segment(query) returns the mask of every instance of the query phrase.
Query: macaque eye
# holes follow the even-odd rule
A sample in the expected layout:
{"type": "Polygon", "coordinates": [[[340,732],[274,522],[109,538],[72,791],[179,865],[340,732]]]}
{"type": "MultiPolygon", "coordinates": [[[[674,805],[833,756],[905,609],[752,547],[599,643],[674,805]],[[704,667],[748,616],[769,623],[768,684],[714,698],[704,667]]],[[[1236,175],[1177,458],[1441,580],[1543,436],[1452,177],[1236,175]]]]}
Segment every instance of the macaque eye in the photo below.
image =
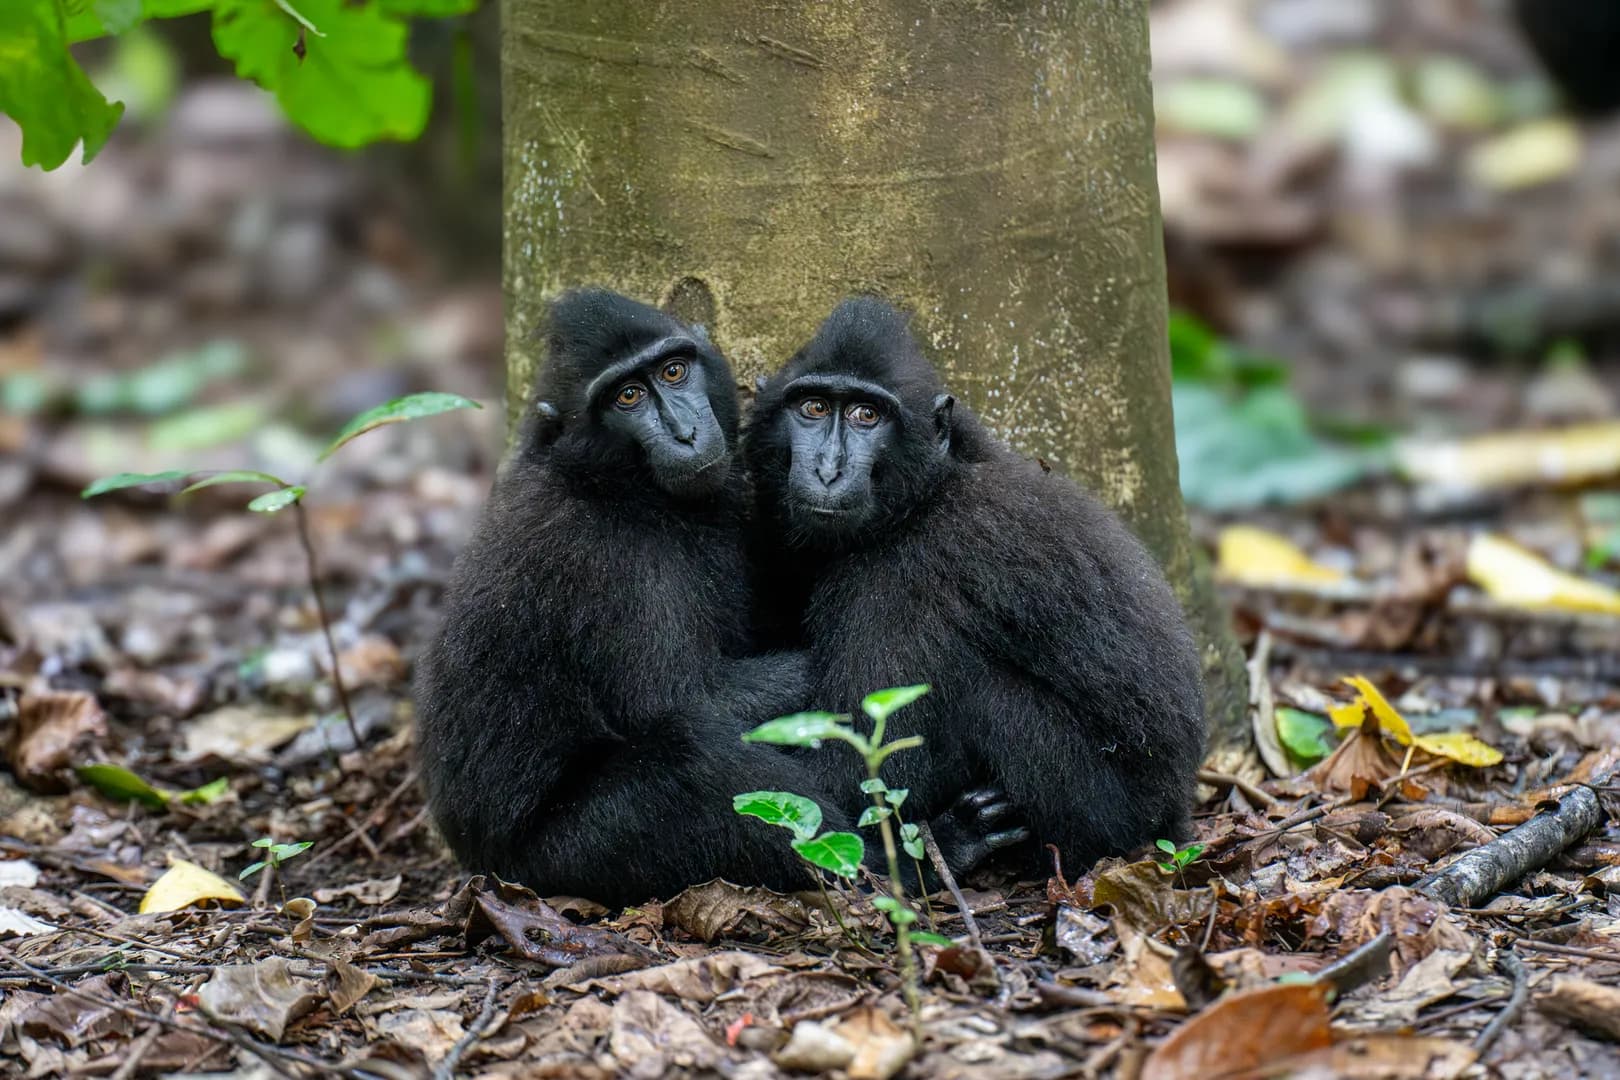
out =
{"type": "Polygon", "coordinates": [[[617,406],[626,409],[635,407],[646,394],[646,389],[639,382],[629,382],[620,387],[614,399],[617,406]]]}
{"type": "Polygon", "coordinates": [[[808,398],[800,405],[799,410],[805,417],[812,419],[823,419],[830,415],[831,410],[829,405],[824,399],[816,398],[808,398]]]}
{"type": "Polygon", "coordinates": [[[672,361],[664,366],[659,374],[660,380],[669,385],[677,385],[685,380],[688,372],[687,364],[679,361],[672,361]]]}
{"type": "Polygon", "coordinates": [[[859,426],[868,427],[876,425],[880,418],[880,414],[877,408],[869,404],[857,403],[849,407],[846,411],[846,416],[849,421],[859,426]]]}

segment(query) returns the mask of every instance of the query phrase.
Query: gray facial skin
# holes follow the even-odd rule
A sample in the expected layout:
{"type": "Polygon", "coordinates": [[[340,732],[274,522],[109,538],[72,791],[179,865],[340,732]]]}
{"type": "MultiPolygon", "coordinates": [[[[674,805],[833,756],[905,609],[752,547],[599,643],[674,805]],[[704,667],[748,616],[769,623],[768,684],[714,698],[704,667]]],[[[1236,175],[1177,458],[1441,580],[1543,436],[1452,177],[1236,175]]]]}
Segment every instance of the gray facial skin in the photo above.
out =
{"type": "Polygon", "coordinates": [[[672,494],[689,497],[713,492],[724,482],[727,470],[722,467],[729,453],[725,435],[709,401],[706,367],[699,355],[666,355],[629,370],[616,368],[592,384],[592,400],[600,410],[602,425],[637,442],[645,452],[658,485],[672,494]]]}

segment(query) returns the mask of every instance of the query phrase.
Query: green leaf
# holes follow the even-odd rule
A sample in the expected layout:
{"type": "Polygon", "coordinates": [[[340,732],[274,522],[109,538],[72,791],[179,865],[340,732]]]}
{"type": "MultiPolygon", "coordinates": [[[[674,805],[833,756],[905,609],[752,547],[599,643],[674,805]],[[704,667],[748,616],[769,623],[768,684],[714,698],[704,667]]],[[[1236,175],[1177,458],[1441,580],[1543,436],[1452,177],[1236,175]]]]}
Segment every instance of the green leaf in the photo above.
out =
{"type": "Polygon", "coordinates": [[[740,815],[755,817],[770,824],[788,828],[800,839],[809,839],[815,835],[822,822],[823,814],[818,804],[809,798],[791,793],[774,791],[756,791],[733,796],[734,811],[740,815]]]}
{"type": "Polygon", "coordinates": [[[1206,845],[1201,843],[1192,843],[1177,853],[1177,861],[1184,866],[1198,859],[1206,849],[1206,845]]]}
{"type": "Polygon", "coordinates": [[[803,747],[815,747],[828,738],[848,740],[854,733],[845,722],[848,717],[826,712],[804,712],[768,721],[743,735],[743,741],[803,747]]]}
{"type": "Polygon", "coordinates": [[[920,861],[925,858],[926,850],[925,845],[919,836],[914,838],[902,841],[902,847],[911,858],[920,861]]]}
{"type": "Polygon", "coordinates": [[[298,0],[295,17],[280,0],[216,0],[213,24],[214,43],[222,57],[234,62],[237,73],[274,93],[286,114],[316,139],[334,146],[352,148],[383,139],[412,140],[420,134],[428,116],[431,92],[429,81],[406,62],[407,22],[389,16],[381,4],[354,5],[345,0],[298,0]],[[319,37],[306,30],[309,25],[319,27],[319,37]]]}
{"type": "Polygon", "coordinates": [[[910,933],[910,938],[913,943],[931,945],[944,948],[952,947],[956,944],[952,939],[943,935],[929,931],[918,930],[910,933]]]}
{"type": "Polygon", "coordinates": [[[292,486],[260,495],[249,502],[246,508],[250,511],[261,513],[273,513],[278,512],[294,504],[305,494],[306,490],[304,486],[292,486]]]}
{"type": "MultiPolygon", "coordinates": [[[[76,43],[122,32],[109,27],[99,12],[106,0],[96,0],[95,4],[80,0],[69,0],[64,7],[67,11],[66,30],[69,43],[76,43]]],[[[139,20],[174,17],[205,11],[213,5],[214,0],[141,0],[139,20]]],[[[121,0],[112,0],[116,5],[121,0]]]]}
{"type": "Polygon", "coordinates": [[[1176,845],[1170,840],[1161,838],[1155,841],[1155,846],[1160,850],[1172,855],[1176,853],[1177,849],[1176,845]]]}
{"type": "Polygon", "coordinates": [[[301,26],[309,33],[319,37],[326,36],[318,27],[292,5],[291,0],[273,0],[277,7],[301,26]]]}
{"type": "Polygon", "coordinates": [[[246,470],[233,470],[213,473],[181,490],[180,495],[188,494],[209,487],[231,483],[265,483],[280,488],[292,487],[287,482],[268,473],[246,470]]]}
{"type": "Polygon", "coordinates": [[[59,0],[3,0],[0,4],[0,112],[13,118],[23,131],[21,157],[24,165],[38,165],[47,170],[58,168],[78,145],[82,143],[82,161],[90,162],[106,142],[124,110],[122,103],[109,103],[69,53],[66,28],[59,0]]]}
{"type": "Polygon", "coordinates": [[[869,806],[862,813],[857,823],[857,827],[867,827],[878,824],[891,816],[893,812],[889,807],[869,806]]]}
{"type": "Polygon", "coordinates": [[[884,781],[880,778],[870,778],[860,782],[859,788],[863,793],[872,794],[885,792],[888,790],[884,781]]]}
{"type": "Polygon", "coordinates": [[[916,840],[920,838],[920,829],[918,825],[914,823],[906,823],[901,826],[900,833],[903,840],[908,841],[916,840]]]}
{"type": "Polygon", "coordinates": [[[895,711],[917,700],[929,691],[930,687],[925,684],[891,688],[875,692],[865,697],[862,702],[862,709],[875,723],[884,721],[895,711]]]}
{"type": "Polygon", "coordinates": [[[481,404],[456,394],[437,392],[424,392],[399,398],[361,413],[349,421],[330,444],[320,455],[320,460],[324,460],[341,447],[358,436],[381,426],[427,417],[455,410],[468,408],[481,409],[481,404]]]}
{"type": "Polygon", "coordinates": [[[876,896],[872,901],[874,907],[886,913],[891,923],[897,927],[902,926],[908,926],[918,921],[918,917],[915,911],[901,904],[891,896],[876,896]]]}
{"type": "Polygon", "coordinates": [[[96,479],[81,492],[81,498],[86,499],[114,491],[135,487],[171,483],[183,480],[191,474],[183,470],[171,470],[157,473],[122,473],[96,479]]]}
{"type": "Polygon", "coordinates": [[[251,846],[257,848],[262,848],[267,849],[275,846],[275,842],[273,838],[265,837],[252,842],[251,846]]]}
{"type": "Polygon", "coordinates": [[[858,835],[845,832],[831,832],[809,840],[794,840],[791,845],[801,857],[812,864],[846,878],[855,877],[865,852],[864,843],[858,835]]]}
{"type": "Polygon", "coordinates": [[[134,27],[142,19],[142,7],[141,0],[94,0],[92,7],[95,16],[108,32],[115,35],[121,34],[134,27]]]}
{"type": "Polygon", "coordinates": [[[267,861],[259,861],[251,864],[239,873],[239,880],[243,880],[263,869],[267,865],[267,861]]]}
{"type": "Polygon", "coordinates": [[[274,844],[270,849],[271,861],[278,865],[309,849],[314,843],[306,841],[282,844],[274,844]]]}
{"type": "Polygon", "coordinates": [[[109,797],[121,801],[137,801],[153,809],[166,808],[170,794],[158,789],[128,769],[115,764],[106,763],[81,766],[76,769],[77,776],[83,781],[109,797]]]}
{"type": "Polygon", "coordinates": [[[1271,503],[1293,504],[1326,496],[1369,475],[1389,470],[1393,456],[1387,442],[1353,447],[1325,442],[1314,433],[1301,403],[1283,386],[1264,386],[1245,392],[1232,393],[1211,384],[1178,382],[1173,388],[1173,406],[1182,491],[1188,502],[1210,511],[1236,511],[1271,503]]]}
{"type": "Polygon", "coordinates": [[[1178,866],[1172,861],[1170,862],[1155,862],[1155,865],[1163,875],[1173,875],[1176,871],[1178,866]]]}
{"type": "Polygon", "coordinates": [[[212,804],[230,792],[230,786],[228,777],[220,777],[215,780],[196,788],[185,791],[175,796],[175,800],[185,805],[201,805],[212,804]]]}
{"type": "Polygon", "coordinates": [[[906,799],[909,794],[909,789],[901,788],[903,789],[893,789],[887,790],[884,797],[889,806],[895,809],[899,809],[906,799]]]}
{"type": "Polygon", "coordinates": [[[1324,758],[1336,748],[1338,742],[1333,724],[1324,717],[1289,707],[1278,707],[1275,711],[1275,723],[1279,740],[1292,757],[1305,764],[1312,764],[1324,758]]]}
{"type": "Polygon", "coordinates": [[[153,449],[182,452],[212,448],[241,439],[263,425],[266,419],[264,405],[251,401],[241,401],[194,408],[162,419],[152,424],[147,432],[147,442],[153,449]]]}

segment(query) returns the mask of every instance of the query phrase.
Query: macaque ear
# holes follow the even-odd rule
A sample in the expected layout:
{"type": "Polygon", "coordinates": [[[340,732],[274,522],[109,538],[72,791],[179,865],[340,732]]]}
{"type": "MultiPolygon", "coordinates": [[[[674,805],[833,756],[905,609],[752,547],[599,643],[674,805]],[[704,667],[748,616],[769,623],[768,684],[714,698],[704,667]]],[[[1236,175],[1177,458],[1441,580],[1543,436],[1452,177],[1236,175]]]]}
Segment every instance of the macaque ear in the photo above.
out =
{"type": "Polygon", "coordinates": [[[954,405],[954,397],[949,394],[942,394],[934,399],[934,421],[939,445],[942,450],[948,450],[950,446],[951,422],[952,412],[954,405]]]}
{"type": "Polygon", "coordinates": [[[560,412],[552,402],[537,399],[533,406],[531,423],[533,441],[537,446],[548,447],[560,436],[562,426],[560,412]]]}

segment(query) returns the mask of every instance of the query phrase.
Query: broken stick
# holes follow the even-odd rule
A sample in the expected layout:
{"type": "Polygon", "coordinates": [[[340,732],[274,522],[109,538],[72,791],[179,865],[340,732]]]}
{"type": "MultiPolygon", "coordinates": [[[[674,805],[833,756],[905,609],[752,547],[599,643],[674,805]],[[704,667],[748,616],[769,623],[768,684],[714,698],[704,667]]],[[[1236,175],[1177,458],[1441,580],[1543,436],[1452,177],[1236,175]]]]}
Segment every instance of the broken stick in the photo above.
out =
{"type": "Polygon", "coordinates": [[[1602,777],[1594,777],[1590,786],[1576,786],[1561,796],[1554,808],[1530,819],[1485,844],[1465,853],[1441,870],[1417,882],[1417,891],[1454,907],[1473,907],[1515,881],[1542,867],[1567,848],[1600,826],[1606,815],[1594,788],[1607,783],[1615,774],[1612,769],[1602,777]]]}

